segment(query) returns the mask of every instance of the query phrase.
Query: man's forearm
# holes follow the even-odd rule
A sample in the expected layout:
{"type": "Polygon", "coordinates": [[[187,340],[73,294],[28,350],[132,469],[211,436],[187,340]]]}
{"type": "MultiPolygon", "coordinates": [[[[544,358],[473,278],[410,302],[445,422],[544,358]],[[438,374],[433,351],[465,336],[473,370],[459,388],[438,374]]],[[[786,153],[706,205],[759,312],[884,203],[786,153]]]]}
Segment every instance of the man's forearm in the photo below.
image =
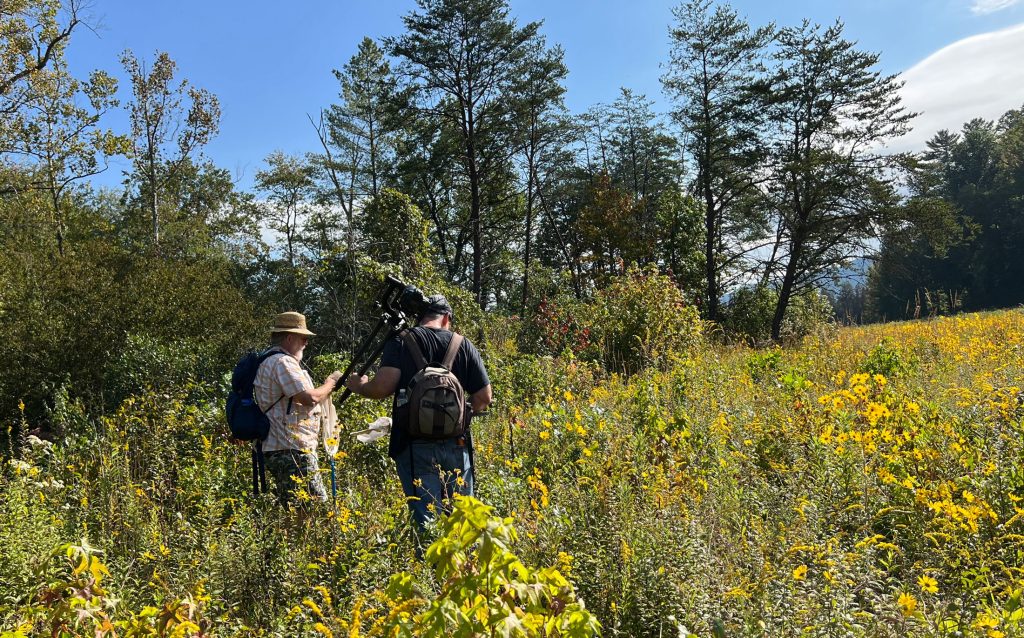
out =
{"type": "Polygon", "coordinates": [[[312,401],[311,406],[320,403],[334,391],[336,384],[332,381],[327,381],[322,385],[308,392],[312,401]]]}
{"type": "Polygon", "coordinates": [[[353,373],[346,382],[347,387],[361,396],[373,399],[383,399],[396,392],[401,373],[399,369],[387,366],[380,368],[375,376],[371,379],[358,373],[353,373]]]}
{"type": "Polygon", "coordinates": [[[331,394],[337,388],[340,372],[335,375],[331,375],[321,386],[308,390],[300,392],[292,397],[293,402],[309,407],[316,405],[321,402],[331,394]]]}
{"type": "Polygon", "coordinates": [[[388,397],[393,391],[383,383],[379,381],[378,377],[375,377],[359,388],[358,393],[367,398],[380,400],[388,397]]]}

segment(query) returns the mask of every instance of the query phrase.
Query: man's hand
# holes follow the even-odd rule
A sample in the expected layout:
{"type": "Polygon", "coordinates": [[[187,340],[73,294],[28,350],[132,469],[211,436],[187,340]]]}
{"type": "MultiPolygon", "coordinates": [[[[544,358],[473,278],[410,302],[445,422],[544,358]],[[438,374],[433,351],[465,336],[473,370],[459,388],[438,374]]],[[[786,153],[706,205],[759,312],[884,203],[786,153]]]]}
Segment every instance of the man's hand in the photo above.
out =
{"type": "Polygon", "coordinates": [[[336,370],[330,374],[325,381],[325,385],[328,382],[332,384],[332,389],[338,387],[341,378],[343,374],[340,370],[336,370]]]}
{"type": "Polygon", "coordinates": [[[352,391],[364,397],[372,399],[382,399],[388,397],[396,391],[401,374],[400,369],[393,367],[381,367],[371,381],[367,376],[354,373],[346,379],[346,386],[352,391]]]}
{"type": "Polygon", "coordinates": [[[348,378],[346,382],[347,387],[354,392],[358,393],[362,387],[368,383],[368,377],[365,375],[361,375],[357,373],[352,373],[348,378]]]}

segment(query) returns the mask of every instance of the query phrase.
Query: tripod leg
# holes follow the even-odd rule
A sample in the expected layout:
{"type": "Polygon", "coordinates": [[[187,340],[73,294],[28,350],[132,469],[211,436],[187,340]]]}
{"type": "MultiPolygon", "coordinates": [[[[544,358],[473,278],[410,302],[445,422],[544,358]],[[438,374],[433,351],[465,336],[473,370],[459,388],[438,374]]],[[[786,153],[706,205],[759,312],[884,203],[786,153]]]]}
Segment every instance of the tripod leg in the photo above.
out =
{"type": "Polygon", "coordinates": [[[354,353],[351,361],[344,373],[343,379],[346,379],[353,371],[358,363],[374,341],[381,330],[387,323],[385,319],[381,318],[378,322],[373,330],[361,343],[354,353]]]}

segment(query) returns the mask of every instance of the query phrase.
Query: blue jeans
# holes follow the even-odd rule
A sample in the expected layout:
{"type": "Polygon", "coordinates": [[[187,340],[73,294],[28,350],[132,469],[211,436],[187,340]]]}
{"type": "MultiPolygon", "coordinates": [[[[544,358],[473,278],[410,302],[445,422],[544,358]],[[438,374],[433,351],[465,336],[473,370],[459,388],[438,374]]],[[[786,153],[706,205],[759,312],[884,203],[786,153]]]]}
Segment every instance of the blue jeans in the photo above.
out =
{"type": "Polygon", "coordinates": [[[468,443],[462,438],[434,441],[413,441],[395,458],[398,474],[414,521],[420,530],[435,518],[439,510],[445,507],[443,501],[450,498],[456,493],[469,496],[473,495],[474,480],[468,443]]]}

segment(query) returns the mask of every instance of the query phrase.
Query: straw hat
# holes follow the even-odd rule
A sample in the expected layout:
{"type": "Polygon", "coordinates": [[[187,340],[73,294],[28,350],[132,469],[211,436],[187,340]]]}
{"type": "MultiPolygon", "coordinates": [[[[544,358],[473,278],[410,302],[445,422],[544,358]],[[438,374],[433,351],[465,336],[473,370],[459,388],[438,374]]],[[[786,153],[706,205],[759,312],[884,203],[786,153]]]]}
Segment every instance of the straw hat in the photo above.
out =
{"type": "Polygon", "coordinates": [[[308,336],[315,336],[315,334],[307,329],[305,316],[297,312],[285,312],[276,315],[274,325],[271,330],[271,333],[293,333],[308,336]]]}

